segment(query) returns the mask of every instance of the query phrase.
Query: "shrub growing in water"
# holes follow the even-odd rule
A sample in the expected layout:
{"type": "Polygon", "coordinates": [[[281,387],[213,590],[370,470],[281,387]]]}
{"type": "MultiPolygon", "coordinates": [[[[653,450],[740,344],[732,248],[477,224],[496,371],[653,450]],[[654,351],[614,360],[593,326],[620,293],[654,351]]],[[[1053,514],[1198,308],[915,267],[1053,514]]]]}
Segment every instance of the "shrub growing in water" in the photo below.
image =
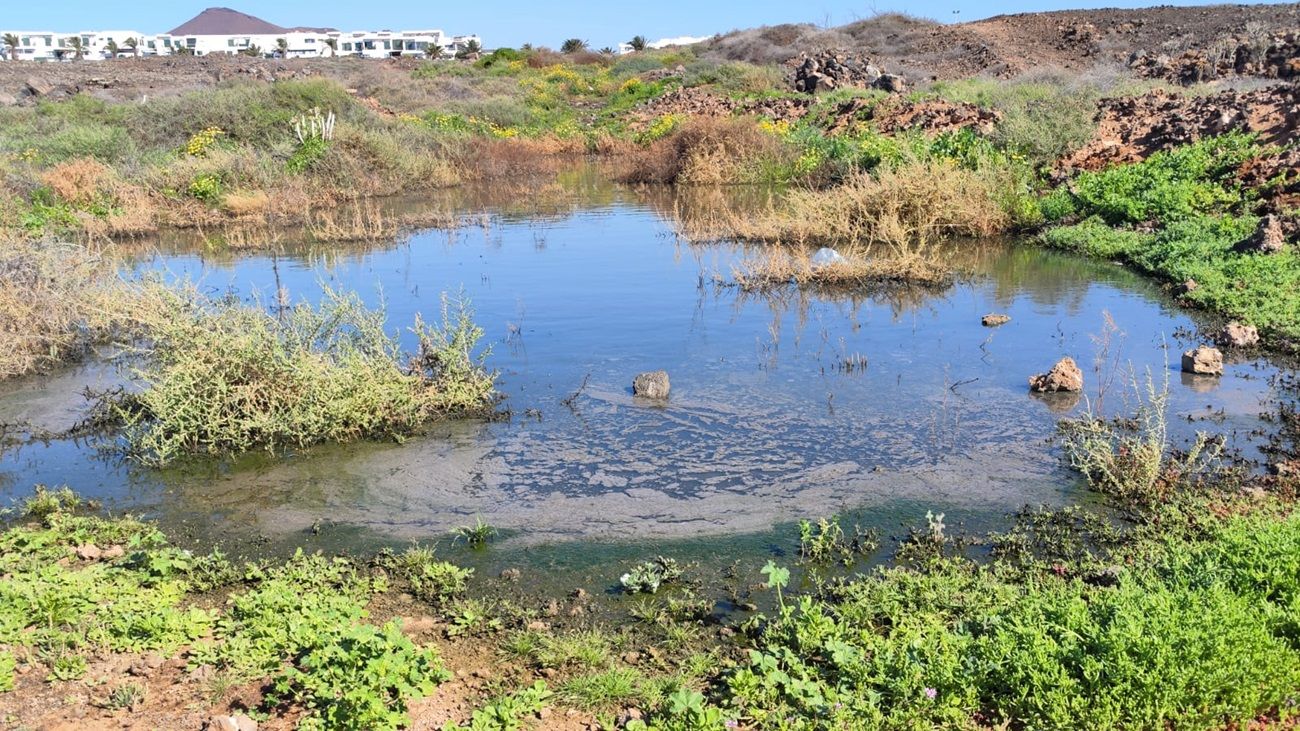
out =
{"type": "Polygon", "coordinates": [[[407,437],[439,415],[475,413],[491,406],[494,378],[481,367],[484,355],[473,352],[483,331],[474,326],[464,303],[444,299],[442,326],[430,326],[419,320],[414,329],[420,343],[419,354],[403,365],[399,342],[384,330],[384,312],[366,309],[357,296],[326,291],[320,306],[298,305],[276,315],[232,300],[207,301],[167,289],[159,312],[148,325],[153,344],[134,376],[143,388],[109,406],[124,421],[127,452],[144,463],[162,465],[186,454],[225,455],[261,448],[273,451],[329,441],[407,437]]]}

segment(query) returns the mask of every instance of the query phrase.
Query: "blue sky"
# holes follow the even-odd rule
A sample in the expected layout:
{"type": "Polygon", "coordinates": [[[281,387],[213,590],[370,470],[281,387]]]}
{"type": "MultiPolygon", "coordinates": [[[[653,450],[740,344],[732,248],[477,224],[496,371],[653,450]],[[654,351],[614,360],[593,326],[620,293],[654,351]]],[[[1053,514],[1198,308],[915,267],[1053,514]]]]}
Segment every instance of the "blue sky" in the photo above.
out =
{"type": "MultiPolygon", "coordinates": [[[[612,46],[638,33],[653,39],[669,36],[704,35],[760,25],[786,22],[845,23],[883,11],[899,10],[947,22],[955,19],[972,20],[997,14],[1078,7],[1081,0],[1012,0],[998,4],[968,0],[880,0],[875,4],[829,0],[752,0],[748,2],[716,3],[682,0],[578,2],[573,0],[467,0],[434,3],[427,0],[141,0],[52,0],[43,3],[0,0],[6,6],[0,13],[0,25],[20,29],[46,29],[61,32],[95,29],[126,29],[164,33],[211,5],[225,5],[281,25],[331,26],[343,29],[440,28],[449,33],[479,33],[487,46],[533,44],[556,46],[567,37],[582,37],[595,47],[612,46]]],[[[1119,2],[1092,3],[1109,7],[1140,7],[1157,2],[1119,2]]],[[[1208,2],[1186,2],[1179,5],[1212,4],[1208,2]]]]}

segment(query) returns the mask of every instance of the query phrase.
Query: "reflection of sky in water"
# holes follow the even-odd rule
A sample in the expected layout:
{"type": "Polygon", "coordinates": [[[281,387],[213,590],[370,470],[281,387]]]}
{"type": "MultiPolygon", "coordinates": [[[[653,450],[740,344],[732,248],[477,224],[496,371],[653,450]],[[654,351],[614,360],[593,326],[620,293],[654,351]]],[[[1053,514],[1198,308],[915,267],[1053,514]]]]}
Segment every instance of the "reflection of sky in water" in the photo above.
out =
{"type": "MultiPolygon", "coordinates": [[[[500,217],[489,227],[420,234],[397,246],[323,257],[248,255],[215,260],[184,253],[156,257],[142,265],[201,280],[204,287],[272,301],[276,277],[294,298],[314,298],[322,285],[357,290],[369,303],[385,302],[393,327],[409,326],[417,312],[437,316],[439,292],[465,289],[487,334],[513,420],[490,424],[447,424],[408,444],[326,447],[278,461],[252,456],[235,467],[209,465],[158,472],[135,469],[72,442],[30,446],[0,459],[0,491],[20,496],[35,483],[66,483],[117,506],[145,505],[161,516],[222,516],[238,526],[276,537],[325,520],[404,538],[436,536],[479,515],[513,534],[519,544],[576,536],[627,539],[764,531],[776,522],[852,509],[897,520],[899,507],[935,506],[955,517],[997,515],[1027,503],[1061,503],[1070,491],[1048,444],[1055,420],[1073,404],[1030,398],[1025,380],[1068,353],[1090,370],[1105,310],[1123,331],[1120,360],[1161,375],[1183,346],[1173,332],[1192,323],[1160,302],[1153,288],[1116,269],[1028,249],[991,247],[957,252],[985,275],[937,296],[887,295],[853,301],[790,291],[778,296],[745,296],[709,282],[714,272],[729,273],[735,254],[730,248],[678,245],[660,214],[665,204],[600,188],[597,203],[535,220],[515,215],[500,217]],[[636,372],[660,368],[670,371],[674,394],[666,409],[635,403],[628,388],[636,372]],[[998,330],[980,327],[981,314],[1006,311],[1014,320],[998,330]],[[867,357],[866,371],[845,373],[836,367],[849,354],[867,357]],[[586,382],[571,408],[563,402],[586,382]]],[[[1225,410],[1224,430],[1248,433],[1267,393],[1261,363],[1233,365],[1219,383],[1185,382],[1170,370],[1174,412],[1181,417],[1225,410]]],[[[112,382],[111,369],[89,367],[2,387],[0,421],[27,419],[55,429],[77,420],[83,386],[112,382]]],[[[1106,398],[1108,411],[1123,411],[1121,383],[1106,398]]],[[[1173,419],[1178,437],[1191,434],[1187,419],[1173,419]]]]}

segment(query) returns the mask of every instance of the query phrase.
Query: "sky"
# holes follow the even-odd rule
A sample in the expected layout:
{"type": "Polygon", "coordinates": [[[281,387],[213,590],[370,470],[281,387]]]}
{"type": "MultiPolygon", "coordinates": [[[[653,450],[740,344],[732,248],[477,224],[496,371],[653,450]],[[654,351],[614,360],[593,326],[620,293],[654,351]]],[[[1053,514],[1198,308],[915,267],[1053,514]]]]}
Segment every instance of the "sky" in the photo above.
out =
{"type": "MultiPolygon", "coordinates": [[[[428,0],[115,0],[48,0],[44,2],[0,1],[0,25],[7,29],[65,32],[117,29],[159,34],[174,28],[208,6],[223,5],[283,26],[335,27],[342,30],[415,29],[438,28],[450,34],[479,34],[488,48],[528,43],[556,47],[566,38],[577,37],[588,41],[592,47],[614,46],[637,34],[652,39],[682,36],[706,36],[735,29],[789,22],[808,22],[823,25],[838,25],[869,17],[878,12],[901,11],[945,22],[976,19],[1006,13],[1088,7],[1140,7],[1155,4],[1160,0],[1129,2],[1122,0],[1088,4],[1086,0],[1008,0],[998,3],[969,0],[878,0],[874,3],[825,0],[755,0],[727,3],[674,0],[581,2],[574,0],[465,0],[434,3],[428,0]]],[[[1213,4],[1193,1],[1173,3],[1179,5],[1213,4]]]]}

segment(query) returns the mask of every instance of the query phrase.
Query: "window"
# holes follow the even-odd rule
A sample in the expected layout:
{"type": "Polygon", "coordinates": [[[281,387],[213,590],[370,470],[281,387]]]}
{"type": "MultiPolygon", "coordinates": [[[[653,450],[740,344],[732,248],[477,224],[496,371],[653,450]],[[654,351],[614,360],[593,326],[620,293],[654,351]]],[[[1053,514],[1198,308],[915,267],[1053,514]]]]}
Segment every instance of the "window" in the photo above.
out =
{"type": "Polygon", "coordinates": [[[343,50],[345,51],[349,51],[353,50],[352,48],[353,44],[350,42],[346,42],[344,43],[343,44],[343,50]]]}
{"type": "Polygon", "coordinates": [[[191,49],[196,48],[197,42],[197,38],[187,38],[185,42],[186,47],[191,48],[191,49]]]}
{"type": "Polygon", "coordinates": [[[304,40],[307,45],[313,45],[317,42],[315,38],[308,38],[304,40]]]}
{"type": "Polygon", "coordinates": [[[365,43],[365,48],[368,50],[375,50],[375,42],[368,39],[365,43]]]}
{"type": "Polygon", "coordinates": [[[387,40],[386,40],[384,41],[383,42],[383,46],[384,50],[391,50],[391,42],[387,40]]]}
{"type": "Polygon", "coordinates": [[[32,45],[30,37],[25,36],[21,38],[21,45],[28,46],[32,45]]]}

